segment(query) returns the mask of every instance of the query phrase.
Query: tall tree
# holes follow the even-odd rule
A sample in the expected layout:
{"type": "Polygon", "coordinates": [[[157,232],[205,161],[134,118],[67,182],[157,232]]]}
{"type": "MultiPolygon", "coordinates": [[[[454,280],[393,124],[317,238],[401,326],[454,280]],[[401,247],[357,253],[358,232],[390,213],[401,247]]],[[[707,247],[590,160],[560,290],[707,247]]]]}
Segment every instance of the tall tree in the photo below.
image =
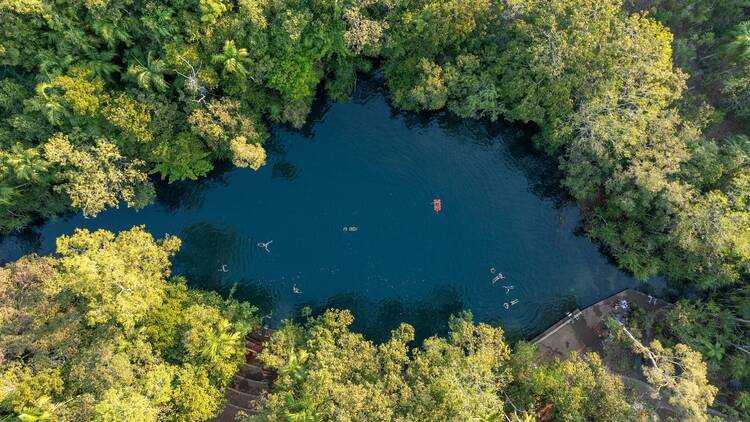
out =
{"type": "Polygon", "coordinates": [[[146,56],[145,60],[143,61],[136,57],[132,60],[135,62],[129,66],[127,73],[136,82],[138,86],[144,89],[149,90],[153,89],[159,92],[165,92],[169,84],[165,80],[164,76],[167,70],[166,65],[163,60],[154,57],[153,52],[149,51],[146,56]]]}

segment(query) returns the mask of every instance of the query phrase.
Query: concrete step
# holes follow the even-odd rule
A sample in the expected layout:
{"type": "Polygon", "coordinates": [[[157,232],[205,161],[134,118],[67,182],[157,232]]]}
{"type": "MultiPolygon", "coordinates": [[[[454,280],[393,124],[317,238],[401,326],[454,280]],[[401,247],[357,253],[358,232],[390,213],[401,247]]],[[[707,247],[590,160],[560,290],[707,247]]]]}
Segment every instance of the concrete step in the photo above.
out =
{"type": "Polygon", "coordinates": [[[239,369],[238,375],[242,377],[258,381],[262,381],[267,378],[270,373],[262,369],[259,365],[249,364],[245,364],[239,369]]]}
{"type": "Polygon", "coordinates": [[[231,386],[227,388],[226,397],[227,403],[221,414],[215,418],[211,419],[211,422],[236,422],[236,416],[240,411],[249,415],[257,414],[256,402],[263,393],[269,391],[270,385],[276,377],[274,373],[263,369],[263,365],[256,356],[263,350],[263,343],[269,339],[272,332],[266,329],[259,329],[248,335],[245,343],[246,349],[245,364],[241,366],[238,373],[235,377],[231,386]]]}
{"type": "Polygon", "coordinates": [[[228,403],[240,408],[249,409],[253,409],[255,406],[255,402],[259,397],[259,395],[245,392],[236,389],[232,387],[228,387],[226,396],[228,403]]]}
{"type": "Polygon", "coordinates": [[[246,341],[245,345],[247,350],[252,352],[259,353],[263,350],[263,346],[262,343],[258,343],[251,341],[246,341]]]}
{"type": "Polygon", "coordinates": [[[224,409],[220,415],[210,420],[212,422],[236,422],[236,418],[239,412],[243,412],[248,415],[254,415],[258,413],[253,409],[247,409],[240,407],[234,405],[228,402],[224,409]]]}
{"type": "Polygon", "coordinates": [[[232,388],[238,391],[251,395],[258,396],[269,389],[269,383],[266,381],[262,381],[254,380],[246,378],[239,376],[235,376],[232,388]]]}
{"type": "Polygon", "coordinates": [[[252,365],[259,366],[263,366],[262,362],[257,358],[257,353],[252,351],[248,351],[246,354],[245,358],[245,362],[252,365]]]}
{"type": "Polygon", "coordinates": [[[271,335],[272,331],[271,330],[263,329],[258,329],[248,334],[248,336],[247,336],[249,340],[255,340],[256,342],[263,343],[269,339],[271,335]]]}

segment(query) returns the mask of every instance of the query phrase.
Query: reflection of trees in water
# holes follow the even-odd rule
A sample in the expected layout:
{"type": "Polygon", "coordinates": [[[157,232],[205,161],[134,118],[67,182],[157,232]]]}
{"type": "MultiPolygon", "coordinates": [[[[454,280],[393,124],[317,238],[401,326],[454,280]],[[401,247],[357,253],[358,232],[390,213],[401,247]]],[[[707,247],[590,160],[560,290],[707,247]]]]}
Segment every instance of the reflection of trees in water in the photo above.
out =
{"type": "Polygon", "coordinates": [[[449,317],[462,311],[466,308],[459,291],[452,287],[445,286],[435,288],[424,298],[415,304],[415,311],[413,315],[416,328],[421,330],[421,336],[428,336],[435,333],[443,335],[447,333],[447,322],[449,317]]]}
{"type": "Polygon", "coordinates": [[[174,211],[181,208],[186,209],[194,209],[202,206],[204,197],[207,190],[219,184],[226,185],[226,174],[234,168],[229,161],[218,161],[214,163],[214,169],[205,176],[195,181],[188,180],[176,182],[170,184],[155,178],[154,182],[156,189],[158,203],[170,211],[174,211]]]}
{"type": "MultiPolygon", "coordinates": [[[[314,315],[320,315],[327,309],[348,309],[353,313],[355,320],[351,327],[352,331],[361,333],[368,339],[378,343],[385,341],[390,337],[390,332],[403,322],[411,324],[415,329],[415,342],[420,343],[425,339],[434,335],[447,336],[449,317],[465,310],[466,306],[459,291],[450,286],[437,286],[420,299],[412,301],[405,301],[398,298],[390,298],[377,302],[363,295],[351,292],[343,292],[330,297],[324,305],[312,305],[308,303],[298,304],[294,314],[298,317],[303,307],[311,307],[314,315]]],[[[495,326],[502,327],[505,332],[506,339],[510,342],[531,338],[561,319],[568,313],[580,306],[573,294],[551,298],[546,302],[533,304],[535,312],[518,321],[496,318],[480,321],[495,326]]]]}
{"type": "Polygon", "coordinates": [[[38,227],[28,227],[8,235],[0,236],[0,265],[4,265],[9,262],[14,261],[23,256],[33,253],[45,253],[48,251],[40,251],[41,247],[41,233],[38,227]]]}
{"type": "Polygon", "coordinates": [[[313,315],[320,315],[326,308],[350,309],[355,317],[352,327],[353,331],[363,333],[365,337],[376,342],[381,342],[389,338],[391,330],[395,329],[400,323],[405,322],[414,326],[416,334],[416,341],[420,342],[426,338],[436,334],[443,335],[447,333],[447,324],[449,317],[462,311],[465,307],[460,294],[456,289],[446,286],[439,286],[434,288],[421,299],[414,301],[405,301],[395,298],[391,298],[377,303],[365,296],[349,292],[340,293],[332,297],[323,305],[313,307],[313,315]]]}
{"type": "Polygon", "coordinates": [[[531,139],[538,129],[532,124],[513,123],[502,120],[493,122],[488,119],[467,119],[459,117],[445,109],[435,112],[424,111],[420,112],[410,112],[397,109],[389,100],[382,79],[377,72],[360,79],[354,97],[354,103],[363,104],[376,96],[384,95],[390,106],[392,118],[401,119],[409,130],[426,129],[436,124],[440,129],[458,142],[469,142],[488,148],[498,145],[512,158],[511,164],[521,171],[528,180],[530,190],[540,197],[553,200],[556,207],[560,207],[569,199],[561,185],[562,174],[557,159],[551,157],[535,148],[531,139]]]}
{"type": "Polygon", "coordinates": [[[540,197],[553,200],[555,206],[559,207],[566,203],[569,199],[561,185],[562,176],[557,159],[549,156],[535,148],[531,139],[537,129],[532,125],[515,124],[504,121],[491,122],[485,119],[481,120],[460,118],[449,112],[444,110],[439,112],[424,112],[416,113],[400,111],[394,111],[393,115],[402,119],[407,127],[412,130],[419,129],[424,129],[436,124],[446,133],[459,142],[470,142],[488,148],[499,146],[502,152],[512,159],[508,162],[522,172],[528,181],[530,191],[540,197]]]}
{"type": "MultiPolygon", "coordinates": [[[[383,75],[381,71],[375,71],[370,73],[357,73],[357,79],[355,88],[352,94],[352,102],[356,104],[365,104],[373,98],[377,96],[384,96],[388,102],[387,91],[383,75]]],[[[392,111],[396,109],[391,106],[392,111]]]]}
{"type": "Polygon", "coordinates": [[[274,298],[272,293],[268,286],[262,285],[258,280],[246,278],[236,280],[229,282],[223,283],[218,289],[222,295],[227,295],[231,292],[233,298],[240,300],[246,301],[257,307],[261,316],[268,315],[274,307],[274,298]]]}
{"type": "Polygon", "coordinates": [[[528,181],[530,191],[539,197],[552,200],[555,207],[559,208],[570,201],[570,197],[561,185],[563,174],[559,167],[558,160],[536,149],[529,135],[524,136],[511,137],[506,145],[509,155],[513,158],[511,162],[513,166],[522,172],[528,181]]]}
{"type": "Polygon", "coordinates": [[[273,162],[271,169],[272,169],[272,178],[283,178],[292,181],[295,179],[298,173],[298,169],[296,165],[287,160],[287,147],[281,141],[279,135],[274,135],[267,140],[264,145],[269,157],[269,161],[273,162]]]}
{"type": "Polygon", "coordinates": [[[311,138],[315,136],[314,128],[316,124],[323,121],[326,114],[331,107],[332,102],[325,93],[325,89],[321,86],[317,90],[316,95],[304,125],[299,130],[302,135],[307,138],[311,138]]]}

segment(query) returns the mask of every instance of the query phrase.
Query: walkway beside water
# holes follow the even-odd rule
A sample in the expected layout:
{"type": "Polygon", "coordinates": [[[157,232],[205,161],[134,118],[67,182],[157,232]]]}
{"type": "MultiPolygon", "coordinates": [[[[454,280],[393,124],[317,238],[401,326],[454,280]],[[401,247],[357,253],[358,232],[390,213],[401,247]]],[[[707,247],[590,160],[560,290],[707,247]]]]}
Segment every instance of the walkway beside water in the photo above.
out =
{"type": "MultiPolygon", "coordinates": [[[[626,289],[582,310],[577,309],[530,341],[538,348],[538,356],[542,359],[547,360],[557,358],[564,359],[572,352],[582,353],[595,352],[604,359],[603,341],[605,334],[603,330],[605,321],[610,317],[621,318],[634,305],[650,312],[656,312],[671,307],[671,303],[665,301],[632,289],[626,289]],[[623,302],[627,304],[627,308],[623,308],[623,302]]],[[[639,400],[649,402],[652,407],[657,410],[660,416],[677,418],[680,414],[678,410],[669,404],[666,398],[653,400],[654,389],[642,379],[638,379],[625,374],[619,373],[610,367],[611,371],[620,377],[625,385],[635,393],[639,400]]],[[[709,407],[708,414],[730,421],[739,420],[709,407]]]]}
{"type": "Polygon", "coordinates": [[[531,343],[537,346],[540,357],[544,359],[550,359],[557,357],[564,359],[571,352],[585,353],[590,352],[596,352],[603,356],[602,340],[604,335],[603,326],[608,317],[624,313],[621,304],[623,300],[630,306],[634,304],[647,311],[655,311],[671,305],[669,303],[629,288],[609,297],[582,310],[577,309],[533,339],[531,343]]]}

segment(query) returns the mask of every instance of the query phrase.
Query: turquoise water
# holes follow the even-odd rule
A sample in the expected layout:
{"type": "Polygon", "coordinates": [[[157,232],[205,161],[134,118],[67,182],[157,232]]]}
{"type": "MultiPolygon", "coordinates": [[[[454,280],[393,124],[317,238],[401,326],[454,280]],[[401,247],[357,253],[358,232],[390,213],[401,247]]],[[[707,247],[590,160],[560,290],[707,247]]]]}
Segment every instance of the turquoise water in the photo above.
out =
{"type": "Polygon", "coordinates": [[[4,238],[0,244],[0,257],[5,263],[31,251],[50,253],[57,235],[72,233],[75,227],[100,228],[116,231],[142,224],[156,236],[176,233],[183,241],[183,248],[174,261],[175,272],[187,275],[195,286],[226,291],[235,285],[235,295],[255,302],[272,325],[310,305],[316,312],[327,307],[351,308],[357,319],[354,328],[379,341],[402,320],[414,324],[420,337],[444,331],[448,315],[469,308],[477,320],[503,326],[511,337],[527,337],[547,327],[573,308],[586,306],[637,282],[614,267],[592,242],[578,232],[579,209],[560,195],[555,164],[533,152],[527,129],[501,124],[490,125],[438,115],[402,114],[392,109],[379,89],[363,86],[351,102],[319,105],[310,124],[301,131],[277,128],[268,144],[269,162],[262,170],[226,169],[200,181],[159,186],[159,202],[138,212],[127,209],[109,210],[90,220],[78,215],[51,221],[35,229],[4,238]],[[434,198],[442,199],[442,212],[433,212],[434,198]],[[493,284],[493,267],[506,278],[493,284]],[[257,244],[270,241],[268,253],[257,244]]]}

